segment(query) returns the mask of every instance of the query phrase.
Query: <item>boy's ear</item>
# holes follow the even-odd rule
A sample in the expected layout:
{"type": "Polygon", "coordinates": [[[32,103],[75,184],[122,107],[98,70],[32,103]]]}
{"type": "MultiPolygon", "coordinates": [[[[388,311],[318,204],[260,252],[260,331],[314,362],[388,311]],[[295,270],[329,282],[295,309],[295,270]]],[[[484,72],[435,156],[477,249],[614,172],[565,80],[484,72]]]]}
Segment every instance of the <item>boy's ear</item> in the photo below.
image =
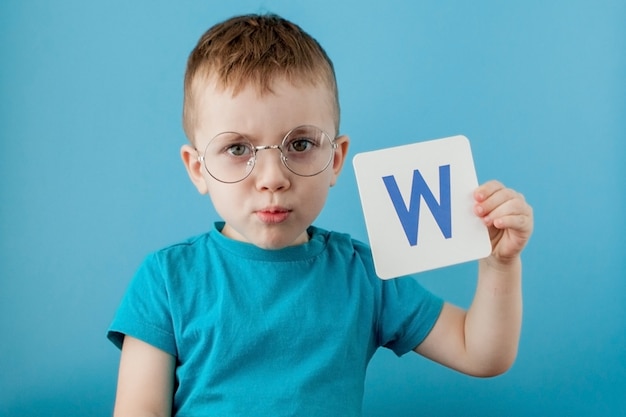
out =
{"type": "Polygon", "coordinates": [[[208,188],[203,173],[204,168],[202,163],[199,159],[197,150],[193,147],[187,144],[181,147],[180,153],[183,163],[192,182],[200,194],[208,194],[208,188]]]}
{"type": "Polygon", "coordinates": [[[347,156],[349,145],[349,138],[347,135],[343,135],[336,138],[334,142],[338,145],[335,150],[334,158],[332,163],[332,167],[334,174],[331,181],[331,187],[335,185],[336,182],[344,164],[345,160],[347,156]]]}

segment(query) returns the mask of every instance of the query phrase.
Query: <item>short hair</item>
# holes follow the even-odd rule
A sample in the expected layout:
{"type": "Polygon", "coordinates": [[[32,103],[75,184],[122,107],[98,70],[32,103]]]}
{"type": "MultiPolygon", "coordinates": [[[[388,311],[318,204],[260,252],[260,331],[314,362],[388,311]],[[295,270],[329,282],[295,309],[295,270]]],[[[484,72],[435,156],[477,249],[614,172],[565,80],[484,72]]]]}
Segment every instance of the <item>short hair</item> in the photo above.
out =
{"type": "Polygon", "coordinates": [[[232,88],[233,96],[250,84],[256,86],[261,94],[272,93],[271,84],[276,78],[284,77],[293,84],[302,83],[327,86],[332,99],[335,129],[339,129],[339,104],[336,78],[332,61],[318,42],[297,25],[275,14],[250,14],[230,18],[212,27],[203,34],[188,58],[184,84],[183,125],[186,134],[190,141],[194,141],[193,134],[197,121],[195,90],[198,82],[214,77],[221,88],[232,88]]]}

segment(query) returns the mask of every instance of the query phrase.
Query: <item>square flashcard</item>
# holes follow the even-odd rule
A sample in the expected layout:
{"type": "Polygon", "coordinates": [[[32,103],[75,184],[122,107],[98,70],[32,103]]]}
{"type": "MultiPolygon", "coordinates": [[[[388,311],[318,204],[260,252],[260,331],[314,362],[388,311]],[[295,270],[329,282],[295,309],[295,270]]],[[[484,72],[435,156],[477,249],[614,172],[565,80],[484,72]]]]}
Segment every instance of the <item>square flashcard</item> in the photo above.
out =
{"type": "Polygon", "coordinates": [[[473,212],[474,201],[473,192],[478,185],[469,140],[461,135],[357,154],[353,160],[367,230],[377,275],[383,280],[483,258],[491,254],[491,245],[487,228],[473,212]]]}

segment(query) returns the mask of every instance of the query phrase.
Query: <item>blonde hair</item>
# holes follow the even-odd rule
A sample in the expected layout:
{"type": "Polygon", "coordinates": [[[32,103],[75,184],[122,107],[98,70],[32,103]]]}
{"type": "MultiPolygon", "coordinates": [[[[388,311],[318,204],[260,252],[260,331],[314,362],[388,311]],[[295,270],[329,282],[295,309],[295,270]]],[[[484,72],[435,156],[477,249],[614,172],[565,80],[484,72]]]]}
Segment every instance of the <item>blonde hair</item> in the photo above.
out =
{"type": "Polygon", "coordinates": [[[251,14],[231,18],[212,27],[202,35],[188,59],[184,85],[183,126],[188,139],[193,142],[193,134],[197,121],[195,106],[197,102],[195,95],[199,81],[206,81],[211,77],[216,80],[220,88],[232,88],[233,96],[250,84],[256,86],[261,94],[271,93],[272,81],[280,77],[284,77],[293,84],[303,82],[312,85],[320,84],[327,87],[331,95],[336,131],[339,126],[339,106],[336,79],[332,62],[318,42],[295,24],[274,14],[262,15],[251,14]]]}

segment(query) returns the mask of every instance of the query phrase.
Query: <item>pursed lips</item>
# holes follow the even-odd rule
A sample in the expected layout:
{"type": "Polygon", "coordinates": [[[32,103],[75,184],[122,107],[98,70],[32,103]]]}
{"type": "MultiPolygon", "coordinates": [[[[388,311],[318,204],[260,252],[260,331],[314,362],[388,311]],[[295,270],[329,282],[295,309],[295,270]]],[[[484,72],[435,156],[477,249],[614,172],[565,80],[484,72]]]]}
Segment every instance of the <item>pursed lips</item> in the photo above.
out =
{"type": "Polygon", "coordinates": [[[281,207],[268,207],[255,211],[256,216],[264,223],[269,224],[275,224],[280,223],[284,221],[290,216],[291,210],[281,207]]]}

